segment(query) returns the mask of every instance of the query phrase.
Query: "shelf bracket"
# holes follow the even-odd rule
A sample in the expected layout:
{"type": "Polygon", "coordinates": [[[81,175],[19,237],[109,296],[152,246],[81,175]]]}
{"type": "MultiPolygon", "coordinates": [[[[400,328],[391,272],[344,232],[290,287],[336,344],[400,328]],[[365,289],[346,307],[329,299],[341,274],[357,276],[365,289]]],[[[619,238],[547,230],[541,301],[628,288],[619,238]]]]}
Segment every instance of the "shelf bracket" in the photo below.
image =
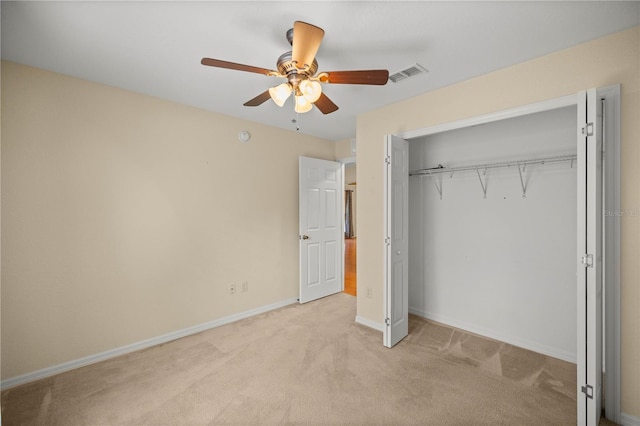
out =
{"type": "Polygon", "coordinates": [[[440,178],[439,186],[436,177],[436,176],[430,173],[429,174],[429,175],[439,195],[441,201],[442,199],[442,181],[440,178]]]}
{"type": "Polygon", "coordinates": [[[483,181],[478,168],[476,171],[478,177],[483,191],[484,197],[486,199],[487,186],[486,185],[486,169],[484,170],[483,175],[485,175],[485,181],[483,181]]]}
{"type": "Polygon", "coordinates": [[[523,173],[527,172],[526,171],[526,164],[522,165],[522,169],[519,163],[518,166],[517,164],[521,184],[522,192],[522,198],[526,197],[526,190],[527,188],[525,182],[523,178],[523,173]]]}

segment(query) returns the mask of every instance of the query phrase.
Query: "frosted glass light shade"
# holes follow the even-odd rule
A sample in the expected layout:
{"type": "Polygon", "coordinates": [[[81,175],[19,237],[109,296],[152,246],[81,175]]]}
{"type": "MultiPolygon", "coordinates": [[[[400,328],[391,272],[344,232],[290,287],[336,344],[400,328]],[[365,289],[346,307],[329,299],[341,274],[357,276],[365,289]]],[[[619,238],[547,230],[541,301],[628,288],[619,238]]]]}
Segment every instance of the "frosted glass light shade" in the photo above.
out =
{"type": "Polygon", "coordinates": [[[295,96],[295,111],[298,113],[303,113],[307,112],[311,110],[313,104],[307,100],[304,96],[295,96]]]}
{"type": "Polygon", "coordinates": [[[292,91],[290,85],[287,83],[283,83],[275,87],[270,88],[269,91],[272,100],[280,107],[282,107],[292,91]]]}
{"type": "Polygon", "coordinates": [[[299,88],[304,97],[310,102],[312,103],[318,100],[322,92],[321,85],[318,81],[309,80],[305,80],[300,83],[299,88]]]}

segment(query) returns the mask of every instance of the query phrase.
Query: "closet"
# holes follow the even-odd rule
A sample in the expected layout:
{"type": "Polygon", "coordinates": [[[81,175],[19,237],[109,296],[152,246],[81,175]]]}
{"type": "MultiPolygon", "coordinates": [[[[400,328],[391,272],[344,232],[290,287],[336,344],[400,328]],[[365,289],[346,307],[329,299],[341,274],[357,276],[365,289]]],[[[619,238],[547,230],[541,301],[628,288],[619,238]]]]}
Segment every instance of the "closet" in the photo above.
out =
{"type": "Polygon", "coordinates": [[[571,105],[474,126],[451,130],[412,139],[409,144],[408,246],[408,306],[411,313],[571,362],[576,362],[576,251],[577,203],[576,146],[577,106],[571,105]]]}
{"type": "Polygon", "coordinates": [[[411,313],[558,358],[576,362],[578,424],[597,424],[603,403],[609,420],[620,421],[620,156],[620,85],[583,90],[573,95],[385,137],[384,180],[384,310],[383,345],[392,347],[408,335],[408,314],[411,313]]]}

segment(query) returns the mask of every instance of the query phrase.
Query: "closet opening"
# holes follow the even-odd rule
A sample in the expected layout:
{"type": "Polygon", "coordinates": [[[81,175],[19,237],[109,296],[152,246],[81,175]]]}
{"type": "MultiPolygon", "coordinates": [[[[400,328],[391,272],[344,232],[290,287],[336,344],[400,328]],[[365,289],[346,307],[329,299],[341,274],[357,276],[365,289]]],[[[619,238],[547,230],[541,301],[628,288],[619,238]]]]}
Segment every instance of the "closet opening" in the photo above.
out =
{"type": "Polygon", "coordinates": [[[384,179],[385,237],[384,346],[391,347],[407,336],[408,312],[556,359],[575,362],[578,423],[591,423],[599,420],[601,403],[609,420],[620,421],[620,220],[610,213],[620,211],[620,85],[614,85],[543,102],[396,135],[387,135],[384,179]]]}
{"type": "Polygon", "coordinates": [[[434,134],[411,140],[409,144],[409,229],[408,296],[410,313],[572,363],[576,363],[576,319],[575,272],[577,212],[576,203],[576,147],[577,107],[574,105],[500,121],[434,134]]]}

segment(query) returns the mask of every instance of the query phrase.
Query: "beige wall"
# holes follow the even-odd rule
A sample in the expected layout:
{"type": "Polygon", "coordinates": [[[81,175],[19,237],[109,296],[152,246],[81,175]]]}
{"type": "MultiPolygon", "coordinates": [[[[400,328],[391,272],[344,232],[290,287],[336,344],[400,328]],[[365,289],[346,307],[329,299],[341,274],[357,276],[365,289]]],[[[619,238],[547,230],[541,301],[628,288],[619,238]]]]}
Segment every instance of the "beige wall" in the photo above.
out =
{"type": "Polygon", "coordinates": [[[2,62],[2,288],[1,303],[2,379],[10,378],[298,296],[298,155],[334,159],[335,143],[327,141],[11,63],[2,62]],[[249,292],[228,295],[228,285],[248,281],[249,292]],[[253,135],[249,143],[238,142],[238,131],[247,130],[253,135]]]}
{"type": "Polygon", "coordinates": [[[351,151],[351,137],[346,139],[342,139],[335,142],[335,159],[342,159],[346,158],[353,157],[356,155],[351,151]]]}
{"type": "Polygon", "coordinates": [[[359,206],[358,213],[359,239],[358,260],[358,317],[381,324],[383,320],[383,166],[383,143],[385,134],[400,133],[507,109],[576,93],[580,90],[621,83],[621,144],[622,210],[631,213],[621,218],[621,264],[622,402],[622,411],[633,416],[640,416],[640,215],[640,97],[640,28],[632,29],[536,59],[435,91],[359,116],[357,125],[359,206]],[[371,298],[366,297],[365,287],[371,287],[374,292],[371,298]]]}

